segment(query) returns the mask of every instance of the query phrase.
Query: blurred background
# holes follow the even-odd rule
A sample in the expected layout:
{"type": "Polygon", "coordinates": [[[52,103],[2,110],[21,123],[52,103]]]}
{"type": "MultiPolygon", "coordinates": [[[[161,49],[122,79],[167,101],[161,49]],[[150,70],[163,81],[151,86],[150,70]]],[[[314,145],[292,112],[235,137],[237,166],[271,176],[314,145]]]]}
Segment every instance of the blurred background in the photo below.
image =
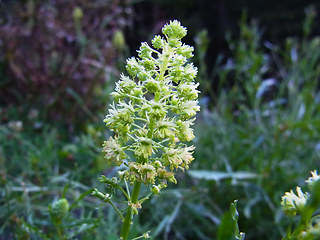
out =
{"type": "Polygon", "coordinates": [[[303,0],[264,1],[260,0],[187,0],[134,0],[50,0],[2,0],[0,7],[0,239],[59,239],[57,227],[52,221],[49,208],[57,199],[66,197],[71,207],[63,221],[62,230],[67,239],[116,239],[121,222],[113,209],[90,196],[91,189],[99,185],[97,178],[103,173],[112,176],[116,170],[107,166],[101,151],[102,142],[110,136],[102,121],[112,100],[110,96],[121,73],[125,71],[125,59],[135,55],[142,41],[149,42],[155,34],[159,34],[163,25],[171,20],[177,19],[189,30],[184,42],[195,47],[194,63],[199,69],[201,111],[195,125],[195,161],[186,173],[178,173],[178,184],[169,186],[162,194],[145,203],[131,233],[133,237],[150,229],[153,239],[226,239],[224,233],[229,230],[222,222],[231,202],[238,198],[239,224],[240,230],[246,233],[246,239],[281,239],[290,224],[280,208],[281,196],[296,185],[303,185],[310,171],[320,167],[320,54],[319,1],[303,0]]]}

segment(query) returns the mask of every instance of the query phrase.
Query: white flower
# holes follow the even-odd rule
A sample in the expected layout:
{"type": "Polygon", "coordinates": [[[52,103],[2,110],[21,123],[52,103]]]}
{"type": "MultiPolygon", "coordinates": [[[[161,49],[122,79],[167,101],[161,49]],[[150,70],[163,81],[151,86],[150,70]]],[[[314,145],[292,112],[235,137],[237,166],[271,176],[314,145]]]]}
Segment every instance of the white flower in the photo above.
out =
{"type": "Polygon", "coordinates": [[[281,203],[283,210],[287,215],[292,216],[296,215],[296,213],[300,213],[302,212],[307,200],[307,195],[302,192],[300,187],[296,187],[297,195],[291,190],[290,192],[286,192],[282,199],[281,203]]]}
{"type": "Polygon", "coordinates": [[[315,182],[319,180],[320,178],[320,177],[317,172],[316,170],[312,171],[311,170],[311,174],[312,176],[307,179],[309,180],[306,180],[306,182],[310,188],[311,190],[313,186],[314,186],[315,182]]]}

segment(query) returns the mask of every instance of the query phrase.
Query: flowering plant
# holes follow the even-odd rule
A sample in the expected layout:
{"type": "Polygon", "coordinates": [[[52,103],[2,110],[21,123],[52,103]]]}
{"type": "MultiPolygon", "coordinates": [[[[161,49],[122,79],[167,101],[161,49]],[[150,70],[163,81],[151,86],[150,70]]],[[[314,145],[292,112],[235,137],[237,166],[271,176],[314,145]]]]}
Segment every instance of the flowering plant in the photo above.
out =
{"type": "Polygon", "coordinates": [[[283,240],[311,240],[320,238],[320,215],[318,211],[320,204],[320,177],[315,169],[311,174],[312,176],[307,179],[306,182],[311,192],[307,192],[303,193],[300,187],[296,188],[297,192],[297,196],[292,190],[290,192],[286,192],[282,199],[281,203],[283,210],[285,214],[291,217],[296,215],[300,215],[300,219],[299,223],[293,231],[287,231],[287,233],[283,240]]]}
{"type": "MultiPolygon", "coordinates": [[[[103,143],[103,151],[109,164],[126,167],[124,171],[118,171],[119,178],[110,179],[105,176],[100,177],[100,181],[106,184],[111,188],[118,188],[127,199],[128,204],[125,217],[123,217],[121,212],[111,201],[112,196],[94,189],[93,194],[113,206],[123,220],[123,225],[121,230],[120,239],[127,240],[133,214],[137,214],[141,204],[146,198],[139,199],[140,188],[142,183],[150,188],[150,194],[159,194],[161,189],[167,187],[168,182],[177,183],[174,170],[179,169],[186,170],[193,159],[192,153],[195,147],[186,145],[185,142],[191,141],[194,137],[192,126],[194,122],[196,113],[200,110],[198,103],[198,83],[193,82],[197,74],[197,69],[193,64],[188,62],[188,58],[193,56],[193,47],[182,43],[181,39],[187,34],[186,28],[182,26],[179,21],[175,20],[161,28],[165,38],[158,35],[152,39],[152,47],[145,42],[141,44],[138,54],[139,58],[133,57],[127,60],[126,68],[129,76],[122,75],[113,94],[114,102],[104,120],[105,124],[116,134],[103,143]],[[133,186],[131,194],[128,187],[126,192],[119,184],[119,180],[129,181],[133,186]]],[[[140,237],[147,238],[147,233],[140,237]]]]}

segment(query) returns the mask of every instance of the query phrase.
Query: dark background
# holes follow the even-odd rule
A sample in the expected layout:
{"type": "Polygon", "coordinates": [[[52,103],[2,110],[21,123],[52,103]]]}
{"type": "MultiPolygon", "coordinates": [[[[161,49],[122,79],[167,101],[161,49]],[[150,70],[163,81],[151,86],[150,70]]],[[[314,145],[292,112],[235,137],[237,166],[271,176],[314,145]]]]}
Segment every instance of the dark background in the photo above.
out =
{"type": "MultiPolygon", "coordinates": [[[[257,19],[264,30],[264,39],[276,43],[281,43],[283,39],[289,36],[300,36],[303,22],[305,18],[305,8],[312,3],[318,11],[320,6],[320,2],[315,0],[271,0],[267,1],[261,0],[232,0],[228,1],[222,0],[187,0],[178,0],[174,1],[168,0],[153,0],[149,1],[135,1],[138,3],[133,4],[134,11],[133,20],[133,25],[129,30],[127,34],[127,40],[133,55],[142,41],[149,40],[156,33],[158,33],[163,25],[170,20],[177,19],[181,21],[188,29],[189,34],[186,41],[191,43],[196,33],[203,29],[207,29],[211,42],[208,53],[207,60],[209,65],[212,65],[219,53],[228,54],[229,50],[225,40],[225,34],[229,32],[237,34],[239,22],[243,13],[246,12],[248,19],[257,19]]],[[[314,34],[319,33],[320,28],[316,28],[314,34]]]]}

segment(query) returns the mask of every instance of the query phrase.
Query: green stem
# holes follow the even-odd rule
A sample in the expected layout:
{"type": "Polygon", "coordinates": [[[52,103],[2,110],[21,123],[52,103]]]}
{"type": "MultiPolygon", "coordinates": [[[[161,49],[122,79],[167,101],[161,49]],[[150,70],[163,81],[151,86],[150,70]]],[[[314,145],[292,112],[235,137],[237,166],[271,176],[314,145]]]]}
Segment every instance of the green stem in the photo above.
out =
{"type": "Polygon", "coordinates": [[[125,196],[129,201],[130,196],[129,198],[129,196],[121,186],[117,184],[116,186],[125,196]]]}
{"type": "Polygon", "coordinates": [[[165,57],[162,64],[161,63],[160,69],[159,80],[162,81],[166,70],[167,70],[167,67],[169,60],[171,52],[171,51],[170,47],[169,49],[165,49],[167,50],[162,53],[166,56],[165,57]]]}
{"type": "Polygon", "coordinates": [[[59,239],[63,240],[64,239],[65,239],[65,236],[64,238],[60,227],[60,225],[58,226],[59,225],[56,225],[56,228],[59,239]]]}
{"type": "Polygon", "coordinates": [[[128,197],[128,202],[129,200],[130,198],[131,200],[130,191],[130,190],[127,182],[125,178],[124,179],[125,185],[128,197]]]}
{"type": "Polygon", "coordinates": [[[109,203],[116,211],[122,220],[123,222],[125,220],[120,211],[113,203],[110,199],[109,203]]]}
{"type": "MultiPolygon", "coordinates": [[[[104,201],[105,202],[110,204],[116,211],[121,218],[123,222],[124,220],[124,219],[119,209],[116,207],[108,196],[109,195],[104,194],[100,192],[96,189],[94,189],[92,193],[92,195],[97,197],[104,201]]],[[[127,196],[128,200],[130,200],[127,194],[125,192],[123,193],[127,196]]]]}
{"type": "Polygon", "coordinates": [[[154,119],[151,118],[149,124],[148,128],[149,128],[147,135],[148,138],[151,139],[153,134],[154,128],[154,119]]]}
{"type": "MultiPolygon", "coordinates": [[[[132,207],[130,206],[128,206],[124,221],[122,226],[120,238],[122,240],[127,240],[129,233],[132,221],[132,207]]],[[[131,198],[132,205],[137,203],[141,185],[141,182],[135,182],[131,198]]]]}

